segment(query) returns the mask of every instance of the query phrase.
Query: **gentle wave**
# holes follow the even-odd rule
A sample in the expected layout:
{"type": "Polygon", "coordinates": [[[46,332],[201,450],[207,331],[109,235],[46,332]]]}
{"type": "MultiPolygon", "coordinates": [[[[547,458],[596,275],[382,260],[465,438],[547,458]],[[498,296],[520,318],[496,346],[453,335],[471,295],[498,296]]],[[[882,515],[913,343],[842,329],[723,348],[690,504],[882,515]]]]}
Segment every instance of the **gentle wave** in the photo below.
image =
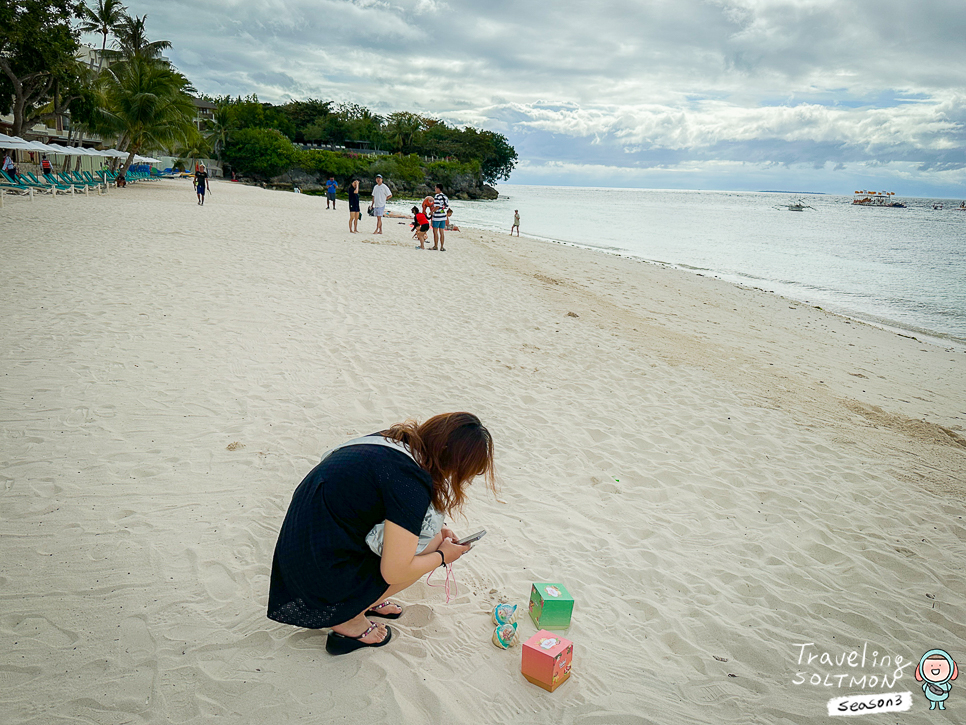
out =
{"type": "Polygon", "coordinates": [[[939,211],[932,208],[938,202],[958,207],[947,200],[906,199],[907,209],[871,209],[851,206],[851,197],[809,195],[804,202],[814,208],[792,213],[780,206],[798,200],[794,194],[775,193],[545,187],[501,184],[499,200],[484,202],[453,201],[456,223],[489,231],[509,233],[515,208],[520,210],[522,234],[545,241],[563,243],[716,276],[738,284],[751,285],[868,322],[966,346],[966,214],[955,208],[939,211]]]}

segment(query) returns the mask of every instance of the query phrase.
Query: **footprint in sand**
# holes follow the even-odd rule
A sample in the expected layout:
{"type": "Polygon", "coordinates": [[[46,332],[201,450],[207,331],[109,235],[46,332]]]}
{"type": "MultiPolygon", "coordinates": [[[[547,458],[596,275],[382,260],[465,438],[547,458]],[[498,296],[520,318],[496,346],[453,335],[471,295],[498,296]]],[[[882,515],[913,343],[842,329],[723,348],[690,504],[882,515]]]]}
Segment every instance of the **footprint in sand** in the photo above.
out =
{"type": "Polygon", "coordinates": [[[238,587],[231,574],[225,566],[217,562],[208,562],[201,565],[200,572],[201,580],[208,594],[217,601],[229,601],[238,597],[238,587]]]}
{"type": "Polygon", "coordinates": [[[0,691],[9,692],[15,687],[35,679],[43,674],[42,668],[38,667],[21,667],[10,665],[0,665],[0,691]]]}
{"type": "Polygon", "coordinates": [[[36,615],[26,616],[12,615],[4,618],[0,627],[3,631],[23,637],[36,639],[53,648],[60,648],[72,645],[78,641],[79,637],[75,632],[60,628],[44,617],[36,615]]]}
{"type": "Polygon", "coordinates": [[[436,617],[431,607],[424,605],[416,604],[418,605],[410,605],[406,606],[401,621],[410,627],[425,627],[436,617]]]}
{"type": "Polygon", "coordinates": [[[156,658],[157,652],[156,644],[144,619],[133,616],[124,619],[119,625],[118,656],[119,665],[123,668],[129,668],[152,658],[156,658]]]}

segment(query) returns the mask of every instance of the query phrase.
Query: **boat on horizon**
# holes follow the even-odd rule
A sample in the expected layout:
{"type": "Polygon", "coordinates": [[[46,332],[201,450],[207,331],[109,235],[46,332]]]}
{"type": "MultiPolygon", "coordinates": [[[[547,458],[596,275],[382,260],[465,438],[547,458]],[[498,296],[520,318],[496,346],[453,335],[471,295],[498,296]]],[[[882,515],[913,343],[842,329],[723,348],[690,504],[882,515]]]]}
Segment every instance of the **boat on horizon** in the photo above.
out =
{"type": "Polygon", "coordinates": [[[884,191],[879,192],[871,191],[855,191],[852,203],[854,205],[873,207],[902,208],[906,208],[906,205],[892,199],[896,193],[884,191]]]}
{"type": "Polygon", "coordinates": [[[787,209],[788,211],[797,212],[802,212],[806,209],[813,209],[815,208],[804,203],[801,199],[796,202],[791,202],[784,204],[777,205],[775,208],[781,210],[787,209]]]}

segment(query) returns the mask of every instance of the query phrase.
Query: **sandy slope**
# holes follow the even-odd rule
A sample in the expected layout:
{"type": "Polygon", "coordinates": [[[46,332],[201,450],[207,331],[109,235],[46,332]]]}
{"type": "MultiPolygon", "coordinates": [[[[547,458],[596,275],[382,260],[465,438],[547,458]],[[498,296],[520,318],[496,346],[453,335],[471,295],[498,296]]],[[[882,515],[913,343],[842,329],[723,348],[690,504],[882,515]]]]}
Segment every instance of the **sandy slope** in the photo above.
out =
{"type": "MultiPolygon", "coordinates": [[[[107,197],[10,200],[0,214],[0,316],[0,710],[3,723],[333,722],[460,723],[799,723],[824,717],[826,699],[863,690],[794,683],[799,673],[833,675],[847,668],[797,664],[801,642],[835,655],[868,644],[867,677],[894,670],[871,665],[871,652],[914,661],[935,645],[966,662],[965,357],[758,291],[592,252],[469,231],[451,235],[447,253],[414,251],[406,226],[387,219],[385,236],[347,234],[345,205],[326,213],[320,199],[219,183],[205,208],[196,207],[188,182],[171,181],[114,191],[107,197]],[[264,618],[271,551],[292,490],[327,447],[402,419],[461,409],[477,412],[496,436],[502,501],[475,490],[462,531],[485,527],[492,533],[455,567],[461,595],[447,606],[442,591],[417,584],[400,598],[408,607],[388,648],[334,659],[323,652],[324,634],[278,625],[264,618]],[[563,581],[576,596],[574,677],[551,696],[519,674],[520,651],[492,647],[488,608],[500,600],[524,604],[532,581],[563,581]]],[[[892,690],[913,690],[914,706],[901,722],[957,722],[966,706],[963,684],[955,686],[946,713],[929,712],[909,667],[892,690]]]]}

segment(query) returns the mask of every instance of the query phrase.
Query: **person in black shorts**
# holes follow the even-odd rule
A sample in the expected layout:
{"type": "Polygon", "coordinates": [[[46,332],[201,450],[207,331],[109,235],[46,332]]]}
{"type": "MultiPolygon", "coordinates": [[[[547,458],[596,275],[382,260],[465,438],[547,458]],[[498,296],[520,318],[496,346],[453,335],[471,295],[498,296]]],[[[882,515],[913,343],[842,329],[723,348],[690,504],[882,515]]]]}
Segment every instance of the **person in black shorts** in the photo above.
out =
{"type": "Polygon", "coordinates": [[[411,210],[414,216],[412,224],[415,238],[420,242],[418,249],[425,249],[425,244],[427,237],[427,233],[430,227],[429,221],[425,214],[421,211],[419,207],[413,206],[411,210]]]}
{"type": "Polygon", "coordinates": [[[206,190],[210,190],[208,183],[208,179],[209,177],[205,166],[202,162],[198,166],[194,176],[194,185],[195,185],[198,198],[198,204],[203,206],[205,198],[206,190]]]}
{"type": "Polygon", "coordinates": [[[353,179],[349,187],[348,195],[350,216],[349,219],[349,231],[352,233],[358,233],[358,225],[360,217],[359,184],[359,179],[353,179]]]}
{"type": "Polygon", "coordinates": [[[392,629],[367,617],[399,618],[403,608],[387,599],[439,567],[453,562],[471,548],[457,544],[457,535],[443,523],[440,514],[450,515],[462,509],[470,482],[477,476],[485,476],[489,488],[495,491],[493,476],[493,440],[476,415],[459,412],[437,415],[421,424],[411,420],[335,448],[308,474],[295,491],[279,533],[272,564],[267,616],[277,622],[307,628],[329,628],[325,649],[332,654],[344,654],[365,647],[378,647],[389,643],[392,629]],[[368,538],[376,524],[384,524],[381,554],[376,554],[368,538]],[[438,532],[419,540],[426,526],[438,532]]]}

